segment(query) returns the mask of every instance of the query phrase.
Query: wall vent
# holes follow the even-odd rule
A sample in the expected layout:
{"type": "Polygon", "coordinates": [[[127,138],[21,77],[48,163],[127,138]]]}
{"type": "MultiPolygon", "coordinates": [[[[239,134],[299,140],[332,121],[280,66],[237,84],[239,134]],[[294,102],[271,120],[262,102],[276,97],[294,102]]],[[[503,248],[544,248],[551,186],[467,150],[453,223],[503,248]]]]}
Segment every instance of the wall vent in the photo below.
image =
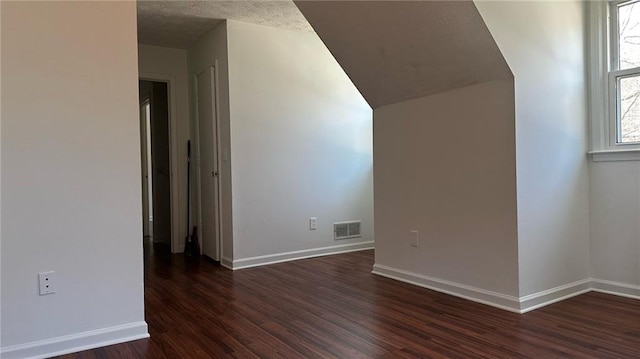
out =
{"type": "Polygon", "coordinates": [[[340,222],[334,223],[334,240],[339,240],[351,238],[356,238],[361,237],[361,221],[350,221],[348,222],[340,222]]]}

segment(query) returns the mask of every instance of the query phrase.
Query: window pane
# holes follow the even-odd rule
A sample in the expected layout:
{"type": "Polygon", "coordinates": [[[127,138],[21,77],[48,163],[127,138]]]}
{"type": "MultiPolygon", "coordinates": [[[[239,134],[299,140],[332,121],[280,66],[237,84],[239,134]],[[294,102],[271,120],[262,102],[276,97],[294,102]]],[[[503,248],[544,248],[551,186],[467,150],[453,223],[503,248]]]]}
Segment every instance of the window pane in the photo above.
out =
{"type": "Polygon", "coordinates": [[[620,142],[624,143],[635,142],[640,142],[640,75],[638,75],[619,79],[620,109],[620,133],[621,135],[620,142]]]}
{"type": "Polygon", "coordinates": [[[624,3],[618,7],[619,50],[619,69],[624,69],[640,67],[640,2],[638,1],[624,3]]]}

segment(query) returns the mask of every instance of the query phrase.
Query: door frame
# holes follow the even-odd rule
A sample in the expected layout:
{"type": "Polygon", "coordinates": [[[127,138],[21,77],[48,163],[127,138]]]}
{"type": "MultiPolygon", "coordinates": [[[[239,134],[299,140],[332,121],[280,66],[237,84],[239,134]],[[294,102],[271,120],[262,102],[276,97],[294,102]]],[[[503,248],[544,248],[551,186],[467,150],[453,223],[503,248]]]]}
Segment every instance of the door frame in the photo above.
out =
{"type": "Polygon", "coordinates": [[[171,240],[171,253],[181,252],[183,248],[179,248],[178,238],[180,238],[179,227],[179,216],[180,200],[178,184],[178,177],[175,171],[178,169],[177,116],[177,107],[175,86],[176,82],[175,76],[162,74],[150,73],[144,73],[142,72],[138,74],[139,81],[145,81],[162,82],[167,84],[168,98],[169,145],[170,149],[169,159],[170,177],[170,196],[171,240]]]}
{"type": "Polygon", "coordinates": [[[143,235],[145,238],[153,233],[152,223],[150,220],[152,217],[152,204],[150,207],[149,202],[152,201],[152,197],[150,198],[149,177],[153,175],[149,172],[149,164],[150,155],[149,151],[150,143],[150,133],[148,137],[148,133],[150,130],[150,121],[151,113],[150,98],[145,98],[140,104],[140,119],[141,145],[142,177],[143,225],[143,235]],[[149,109],[149,113],[147,115],[147,108],[149,109]]]}
{"type": "Polygon", "coordinates": [[[222,198],[221,199],[222,187],[222,171],[221,158],[220,123],[218,74],[218,60],[213,61],[200,70],[195,72],[193,79],[195,126],[194,132],[196,147],[195,155],[197,185],[198,193],[196,200],[198,211],[198,232],[200,238],[202,238],[202,194],[201,171],[200,138],[200,117],[198,111],[198,75],[210,70],[211,80],[211,88],[214,95],[212,101],[212,114],[214,114],[214,123],[212,128],[215,128],[215,134],[212,134],[212,138],[215,138],[215,152],[214,156],[216,163],[216,169],[218,173],[217,179],[214,183],[214,192],[216,195],[215,211],[216,215],[214,219],[216,227],[215,235],[216,255],[215,261],[221,261],[223,249],[222,198]]]}

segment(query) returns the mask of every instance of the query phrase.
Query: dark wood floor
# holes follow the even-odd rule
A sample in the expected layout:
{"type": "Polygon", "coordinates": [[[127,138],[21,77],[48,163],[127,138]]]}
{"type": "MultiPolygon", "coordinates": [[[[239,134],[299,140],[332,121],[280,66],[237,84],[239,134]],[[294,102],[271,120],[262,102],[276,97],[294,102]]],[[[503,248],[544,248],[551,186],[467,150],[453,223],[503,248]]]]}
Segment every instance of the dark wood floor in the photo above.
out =
{"type": "Polygon", "coordinates": [[[64,356],[62,358],[205,358],[226,357],[249,358],[595,358],[640,358],[640,301],[596,293],[589,293],[522,315],[511,313],[370,274],[373,262],[373,251],[365,251],[274,265],[232,272],[207,261],[196,264],[185,263],[183,256],[148,253],[145,260],[146,286],[145,292],[146,316],[152,338],[64,356]]]}

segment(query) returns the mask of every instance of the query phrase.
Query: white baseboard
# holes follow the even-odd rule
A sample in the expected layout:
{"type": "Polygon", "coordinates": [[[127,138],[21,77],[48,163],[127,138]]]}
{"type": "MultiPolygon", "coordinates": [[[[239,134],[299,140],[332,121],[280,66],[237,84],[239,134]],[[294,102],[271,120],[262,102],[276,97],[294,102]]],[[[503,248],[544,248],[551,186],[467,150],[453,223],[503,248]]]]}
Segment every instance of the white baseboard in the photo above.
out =
{"type": "Polygon", "coordinates": [[[59,337],[17,345],[0,348],[0,356],[2,359],[27,358],[46,358],[116,344],[150,337],[149,336],[146,322],[142,321],[133,323],[59,337]]]}
{"type": "Polygon", "coordinates": [[[591,291],[591,279],[585,279],[563,285],[519,298],[520,306],[520,313],[525,313],[536,309],[545,306],[591,291]]]}
{"type": "Polygon", "coordinates": [[[375,263],[372,273],[422,287],[505,310],[522,314],[563,300],[592,291],[599,292],[636,299],[640,299],[640,286],[604,280],[589,278],[570,283],[519,298],[466,285],[386,266],[375,263]]]}
{"type": "Polygon", "coordinates": [[[222,267],[233,270],[233,262],[230,258],[223,256],[222,255],[220,263],[222,267]]]}
{"type": "MultiPolygon", "coordinates": [[[[252,257],[232,260],[230,268],[234,270],[285,262],[316,257],[357,251],[374,249],[374,241],[368,241],[350,244],[346,244],[310,249],[279,253],[261,256],[252,257]]],[[[228,268],[230,267],[224,264],[225,258],[223,258],[222,265],[228,268]]],[[[228,265],[229,258],[227,258],[226,260],[228,265]]]]}
{"type": "Polygon", "coordinates": [[[372,273],[411,284],[426,288],[465,299],[499,308],[505,310],[518,313],[520,312],[519,301],[517,297],[478,288],[449,281],[431,277],[382,265],[375,264],[372,273]]]}
{"type": "Polygon", "coordinates": [[[591,279],[591,286],[593,291],[625,297],[636,299],[640,299],[640,286],[605,280],[597,279],[591,279]]]}

